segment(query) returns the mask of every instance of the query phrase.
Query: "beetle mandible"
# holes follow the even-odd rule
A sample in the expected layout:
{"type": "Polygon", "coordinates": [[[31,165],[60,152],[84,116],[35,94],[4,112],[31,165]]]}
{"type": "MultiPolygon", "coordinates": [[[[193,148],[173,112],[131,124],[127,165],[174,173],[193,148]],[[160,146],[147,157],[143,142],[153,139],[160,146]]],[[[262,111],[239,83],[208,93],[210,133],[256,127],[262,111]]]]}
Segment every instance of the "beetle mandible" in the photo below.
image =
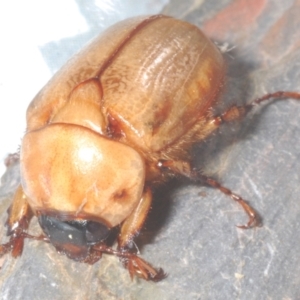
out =
{"type": "Polygon", "coordinates": [[[117,255],[132,277],[137,276],[147,280],[158,281],[165,277],[163,270],[155,268],[138,256],[132,247],[133,241],[141,229],[151,206],[152,188],[174,176],[179,175],[208,184],[222,191],[240,204],[249,217],[248,224],[239,227],[246,228],[259,224],[257,214],[241,197],[192,168],[188,154],[192,145],[211,135],[221,124],[243,119],[253,107],[270,98],[300,98],[299,93],[281,91],[263,96],[244,106],[233,105],[220,115],[214,116],[212,112],[225,81],[225,64],[220,50],[194,25],[162,15],[130,18],[111,27],[67,63],[34,98],[27,110],[27,129],[21,145],[20,156],[21,183],[14,196],[7,221],[9,241],[0,246],[0,256],[10,251],[14,258],[21,255],[25,238],[39,239],[50,242],[59,251],[76,260],[91,263],[98,261],[103,253],[117,255]],[[26,233],[32,216],[36,216],[44,234],[37,237],[26,233]],[[106,240],[112,229],[119,228],[117,249],[107,246],[106,240]]]}

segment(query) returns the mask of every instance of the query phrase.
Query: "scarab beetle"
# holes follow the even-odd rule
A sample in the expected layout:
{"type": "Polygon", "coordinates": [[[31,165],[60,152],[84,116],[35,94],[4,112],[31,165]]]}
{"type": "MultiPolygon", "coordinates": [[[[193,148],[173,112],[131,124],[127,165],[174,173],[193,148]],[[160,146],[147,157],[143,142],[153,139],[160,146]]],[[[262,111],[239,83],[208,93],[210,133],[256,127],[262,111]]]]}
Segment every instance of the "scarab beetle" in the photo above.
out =
{"type": "Polygon", "coordinates": [[[102,252],[117,255],[131,275],[154,281],[162,279],[165,275],[162,269],[156,269],[137,255],[132,247],[133,241],[142,227],[151,206],[152,188],[176,175],[182,175],[196,181],[202,181],[222,191],[240,204],[249,216],[249,222],[241,228],[257,225],[257,214],[242,198],[190,166],[189,150],[193,144],[206,138],[223,123],[241,119],[256,105],[271,98],[300,98],[297,92],[278,92],[266,95],[244,106],[233,106],[215,117],[212,112],[225,81],[225,64],[220,50],[194,25],[162,15],[130,18],[111,27],[67,63],[34,98],[27,110],[27,129],[21,145],[20,154],[21,183],[14,196],[7,223],[10,240],[0,248],[1,255],[10,251],[15,258],[22,253],[24,238],[32,238],[48,241],[59,251],[76,260],[93,263],[101,258],[102,252]],[[32,215],[37,217],[43,233],[40,237],[34,237],[26,232],[32,215]],[[117,249],[107,246],[106,241],[113,228],[119,228],[117,249]]]}

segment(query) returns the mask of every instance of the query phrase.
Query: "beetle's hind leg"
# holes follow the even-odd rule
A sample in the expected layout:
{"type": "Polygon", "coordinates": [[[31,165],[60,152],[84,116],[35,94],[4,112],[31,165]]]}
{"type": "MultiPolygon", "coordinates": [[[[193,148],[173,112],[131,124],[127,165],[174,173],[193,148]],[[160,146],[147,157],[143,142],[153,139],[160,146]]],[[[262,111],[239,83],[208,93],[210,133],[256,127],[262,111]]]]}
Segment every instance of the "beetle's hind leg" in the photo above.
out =
{"type": "Polygon", "coordinates": [[[215,180],[202,174],[197,170],[191,168],[190,163],[185,161],[175,161],[169,160],[171,161],[163,161],[159,162],[159,167],[163,168],[167,168],[176,174],[179,174],[189,178],[194,181],[199,181],[204,183],[214,188],[218,189],[223,193],[230,197],[241,205],[243,209],[247,214],[249,218],[248,222],[244,225],[237,225],[237,227],[244,229],[252,227],[261,226],[261,219],[258,213],[248,204],[246,200],[245,200],[240,196],[234,193],[229,189],[223,186],[215,180]]]}
{"type": "MultiPolygon", "coordinates": [[[[198,171],[191,168],[190,163],[186,161],[167,160],[158,162],[158,167],[163,168],[167,168],[176,174],[180,174],[191,179],[191,180],[204,182],[210,186],[219,189],[223,193],[231,197],[232,199],[240,204],[249,217],[247,224],[238,226],[240,228],[247,228],[261,225],[261,219],[256,211],[240,196],[234,193],[229,189],[223,186],[215,180],[205,176],[198,171]]],[[[279,91],[267,94],[254,100],[248,104],[239,106],[235,105],[231,106],[221,114],[213,117],[208,122],[205,133],[201,132],[202,139],[208,136],[211,132],[215,130],[223,124],[240,120],[246,117],[249,112],[255,107],[268,100],[284,100],[291,99],[300,100],[300,93],[291,91],[279,91]]]]}
{"type": "Polygon", "coordinates": [[[244,225],[237,225],[238,228],[247,229],[247,228],[256,227],[261,225],[261,219],[259,215],[254,208],[250,206],[247,202],[247,201],[237,194],[234,193],[229,189],[223,186],[217,181],[211,178],[201,174],[196,174],[194,178],[203,182],[212,187],[219,189],[220,191],[226,195],[231,197],[231,199],[239,203],[247,214],[249,218],[248,222],[244,225]]]}
{"type": "Polygon", "coordinates": [[[216,116],[212,119],[212,123],[214,124],[216,128],[220,126],[221,124],[236,121],[242,119],[255,107],[259,105],[263,102],[273,99],[274,100],[284,100],[291,99],[300,100],[300,93],[291,91],[278,91],[276,92],[267,94],[261,97],[254,100],[248,104],[239,106],[234,105],[229,108],[223,113],[218,116],[216,116]]]}

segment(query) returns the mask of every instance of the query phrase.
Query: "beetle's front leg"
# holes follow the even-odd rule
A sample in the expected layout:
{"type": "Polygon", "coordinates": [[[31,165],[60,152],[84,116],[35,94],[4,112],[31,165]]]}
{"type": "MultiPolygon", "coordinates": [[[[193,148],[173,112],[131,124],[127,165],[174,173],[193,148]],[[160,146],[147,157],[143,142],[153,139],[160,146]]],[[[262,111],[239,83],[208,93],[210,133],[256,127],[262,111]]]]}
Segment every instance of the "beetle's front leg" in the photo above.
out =
{"type": "Polygon", "coordinates": [[[10,251],[13,257],[17,257],[21,255],[23,248],[24,242],[24,238],[32,236],[27,235],[26,231],[28,228],[30,220],[33,214],[28,204],[27,199],[24,193],[21,185],[19,185],[14,196],[13,202],[8,211],[9,216],[6,223],[7,227],[7,235],[10,236],[10,240],[7,243],[0,245],[0,257],[10,251]]]}
{"type": "Polygon", "coordinates": [[[128,218],[123,222],[118,238],[118,250],[125,255],[119,257],[123,264],[129,271],[131,278],[132,278],[136,275],[146,280],[158,281],[162,279],[166,276],[161,268],[157,270],[148,263],[142,259],[132,252],[134,245],[133,239],[137,236],[142,227],[144,223],[151,205],[152,199],[152,193],[150,188],[146,188],[138,205],[128,218]]]}
{"type": "Polygon", "coordinates": [[[174,173],[182,175],[189,178],[194,181],[200,181],[214,188],[218,189],[223,193],[230,197],[235,201],[239,203],[247,214],[249,218],[248,222],[244,225],[237,225],[237,227],[244,229],[261,225],[261,219],[258,213],[240,196],[234,193],[229,189],[223,186],[215,180],[200,173],[199,170],[192,169],[189,162],[185,161],[177,161],[167,160],[165,161],[160,161],[158,166],[162,168],[166,168],[170,169],[174,173]]]}

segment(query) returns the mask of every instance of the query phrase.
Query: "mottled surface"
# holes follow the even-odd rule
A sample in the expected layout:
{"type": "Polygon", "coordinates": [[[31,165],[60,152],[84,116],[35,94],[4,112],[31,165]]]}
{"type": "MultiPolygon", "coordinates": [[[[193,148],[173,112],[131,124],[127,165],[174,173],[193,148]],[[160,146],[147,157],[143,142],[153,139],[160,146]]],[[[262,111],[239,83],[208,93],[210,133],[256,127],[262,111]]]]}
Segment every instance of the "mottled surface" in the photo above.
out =
{"type": "MultiPolygon", "coordinates": [[[[1,284],[0,293],[2,299],[222,299],[300,299],[300,268],[299,261],[300,245],[298,237],[300,229],[299,177],[300,163],[299,123],[300,103],[290,100],[265,106],[259,112],[241,124],[226,127],[218,134],[195,150],[197,165],[202,166],[225,185],[242,195],[258,210],[263,218],[263,227],[250,230],[239,230],[233,225],[245,222],[246,218],[238,206],[229,199],[213,189],[194,185],[186,181],[182,184],[172,183],[159,192],[145,230],[137,241],[142,256],[155,265],[163,267],[169,275],[165,280],[157,284],[137,280],[131,281],[126,271],[120,265],[116,258],[106,256],[93,266],[73,262],[55,252],[52,246],[28,240],[22,257],[16,261],[6,255],[1,261],[3,265],[0,275],[1,284]]],[[[226,103],[244,103],[259,95],[278,90],[299,90],[300,66],[299,38],[300,34],[299,1],[277,1],[273,0],[248,1],[244,0],[228,1],[179,1],[171,1],[163,12],[198,25],[224,48],[233,49],[224,55],[227,61],[229,78],[224,99],[226,103]]],[[[3,179],[0,192],[1,224],[5,221],[6,211],[18,178],[17,167],[11,167],[3,179]]],[[[4,236],[4,228],[0,227],[0,234],[4,236]]]]}

